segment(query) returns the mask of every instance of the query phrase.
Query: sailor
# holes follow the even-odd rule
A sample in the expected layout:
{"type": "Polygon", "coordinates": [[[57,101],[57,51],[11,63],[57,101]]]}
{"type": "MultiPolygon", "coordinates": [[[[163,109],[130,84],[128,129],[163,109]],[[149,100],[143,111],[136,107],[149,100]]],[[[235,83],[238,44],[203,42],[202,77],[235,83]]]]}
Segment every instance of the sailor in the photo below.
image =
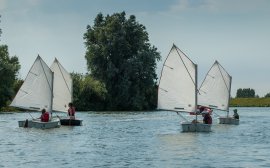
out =
{"type": "Polygon", "coordinates": [[[68,111],[68,115],[70,118],[71,119],[75,119],[75,106],[74,108],[73,103],[70,102],[68,105],[69,107],[68,111]]]}
{"type": "Polygon", "coordinates": [[[49,112],[48,112],[44,109],[42,109],[42,113],[40,118],[41,120],[41,122],[48,122],[49,120],[49,112]]]}
{"type": "Polygon", "coordinates": [[[237,109],[232,110],[234,111],[233,119],[234,117],[234,119],[238,119],[239,121],[239,114],[237,113],[237,109]]]}
{"type": "Polygon", "coordinates": [[[198,106],[199,112],[199,114],[202,114],[203,111],[205,111],[209,113],[211,115],[213,110],[209,107],[203,106],[198,106]]]}
{"type": "Polygon", "coordinates": [[[206,124],[212,124],[212,118],[209,112],[205,111],[202,112],[203,119],[203,123],[206,124]]]}

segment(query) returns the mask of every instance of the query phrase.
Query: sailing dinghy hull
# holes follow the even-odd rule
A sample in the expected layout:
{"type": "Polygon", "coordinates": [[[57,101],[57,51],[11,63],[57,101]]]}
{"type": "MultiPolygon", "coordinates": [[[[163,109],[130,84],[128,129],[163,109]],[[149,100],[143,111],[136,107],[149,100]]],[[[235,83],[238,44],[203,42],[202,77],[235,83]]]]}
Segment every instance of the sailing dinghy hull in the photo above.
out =
{"type": "Polygon", "coordinates": [[[182,127],[182,132],[211,132],[211,125],[209,124],[197,123],[187,122],[183,122],[181,123],[182,127]]]}
{"type": "Polygon", "coordinates": [[[82,124],[82,120],[74,119],[60,119],[60,124],[66,126],[81,126],[82,124]]]}
{"type": "Polygon", "coordinates": [[[57,128],[60,126],[59,121],[58,119],[54,119],[48,122],[42,122],[39,120],[26,120],[18,121],[19,127],[30,128],[44,129],[57,128]]]}
{"type": "Polygon", "coordinates": [[[219,120],[219,124],[224,124],[235,125],[239,125],[239,119],[237,119],[230,117],[219,117],[218,120],[219,120]]]}

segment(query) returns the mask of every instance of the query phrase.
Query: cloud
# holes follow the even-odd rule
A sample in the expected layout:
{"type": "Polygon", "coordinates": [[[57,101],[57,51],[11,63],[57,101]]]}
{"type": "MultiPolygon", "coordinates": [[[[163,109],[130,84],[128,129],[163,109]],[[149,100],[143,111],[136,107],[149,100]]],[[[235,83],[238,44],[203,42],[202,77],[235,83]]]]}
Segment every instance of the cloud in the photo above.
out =
{"type": "Polygon", "coordinates": [[[28,0],[26,1],[28,5],[33,7],[37,6],[41,4],[41,0],[28,0]]]}
{"type": "Polygon", "coordinates": [[[177,3],[171,6],[170,10],[174,12],[202,10],[204,11],[215,12],[251,12],[264,10],[268,10],[269,4],[270,6],[270,1],[266,0],[260,0],[256,1],[252,0],[225,0],[227,1],[221,0],[178,0],[177,3]]]}
{"type": "Polygon", "coordinates": [[[1,11],[7,7],[7,1],[5,0],[0,0],[0,11],[1,11]]]}

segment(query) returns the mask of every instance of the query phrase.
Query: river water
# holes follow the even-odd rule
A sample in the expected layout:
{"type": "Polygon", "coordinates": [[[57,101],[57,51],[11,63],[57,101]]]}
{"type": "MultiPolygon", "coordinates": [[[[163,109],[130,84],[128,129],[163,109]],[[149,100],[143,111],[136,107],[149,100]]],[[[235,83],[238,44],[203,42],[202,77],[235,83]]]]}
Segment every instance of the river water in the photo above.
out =
{"type": "MultiPolygon", "coordinates": [[[[181,133],[180,118],[176,113],[163,111],[155,112],[77,112],[77,117],[83,120],[83,126],[72,127],[64,126],[55,129],[43,130],[31,128],[19,128],[17,121],[22,119],[31,118],[28,113],[0,113],[0,167],[4,167],[11,168],[15,167],[32,168],[55,167],[59,168],[76,167],[113,167],[117,168],[124,167],[136,167],[140,168],[145,167],[169,167],[233,167],[237,168],[242,167],[248,168],[259,167],[270,167],[270,108],[237,108],[240,115],[240,125],[219,125],[215,119],[210,133],[181,133]]],[[[40,113],[30,113],[34,117],[38,117],[40,113]]]]}

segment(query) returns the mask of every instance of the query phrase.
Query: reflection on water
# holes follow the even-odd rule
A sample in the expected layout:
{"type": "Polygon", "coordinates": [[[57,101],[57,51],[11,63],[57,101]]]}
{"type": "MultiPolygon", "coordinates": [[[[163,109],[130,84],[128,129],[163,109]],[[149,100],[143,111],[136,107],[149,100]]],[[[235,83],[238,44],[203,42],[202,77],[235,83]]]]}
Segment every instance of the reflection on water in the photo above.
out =
{"type": "MultiPolygon", "coordinates": [[[[268,158],[270,153],[270,129],[266,129],[270,126],[270,108],[238,108],[241,119],[240,125],[219,125],[215,119],[211,133],[182,133],[179,121],[180,118],[175,113],[167,112],[121,112],[117,113],[107,112],[88,112],[82,113],[78,112],[78,117],[83,119],[83,126],[77,127],[64,126],[59,128],[46,130],[19,128],[17,121],[22,119],[31,118],[28,113],[24,113],[0,114],[0,167],[99,167],[208,167],[270,167],[270,162],[268,158]]],[[[41,113],[32,113],[32,117],[38,117],[41,113]]]]}

